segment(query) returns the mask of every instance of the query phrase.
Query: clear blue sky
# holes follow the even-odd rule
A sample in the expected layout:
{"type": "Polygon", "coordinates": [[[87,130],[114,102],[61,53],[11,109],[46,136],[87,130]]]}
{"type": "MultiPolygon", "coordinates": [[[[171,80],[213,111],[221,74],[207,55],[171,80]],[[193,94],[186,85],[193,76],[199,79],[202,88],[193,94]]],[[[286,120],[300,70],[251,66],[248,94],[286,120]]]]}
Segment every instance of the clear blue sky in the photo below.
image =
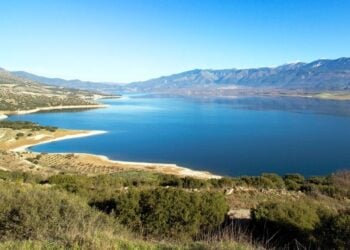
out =
{"type": "Polygon", "coordinates": [[[70,79],[79,78],[84,80],[126,82],[151,78],[198,68],[244,68],[264,66],[274,66],[285,63],[299,61],[310,61],[320,58],[336,58],[350,55],[350,1],[344,0],[255,0],[126,0],[120,1],[94,0],[37,0],[11,0],[0,2],[0,66],[12,70],[23,70],[47,76],[56,76],[70,79]]]}

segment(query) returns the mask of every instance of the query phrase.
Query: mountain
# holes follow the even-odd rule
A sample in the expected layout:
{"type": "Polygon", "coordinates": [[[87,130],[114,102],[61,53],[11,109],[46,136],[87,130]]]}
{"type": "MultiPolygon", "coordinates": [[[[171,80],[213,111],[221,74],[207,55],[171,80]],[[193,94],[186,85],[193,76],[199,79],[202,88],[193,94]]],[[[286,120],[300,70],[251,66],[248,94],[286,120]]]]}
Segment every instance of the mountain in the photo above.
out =
{"type": "Polygon", "coordinates": [[[346,92],[350,91],[350,58],[340,58],[333,60],[317,60],[310,63],[295,63],[287,64],[276,67],[267,67],[247,69],[224,69],[220,70],[204,69],[198,69],[153,79],[126,84],[104,83],[76,80],[66,80],[58,78],[52,78],[44,77],[21,71],[15,71],[10,73],[20,78],[51,85],[62,87],[96,91],[108,93],[133,92],[144,92],[176,94],[221,95],[229,95],[236,94],[240,91],[250,92],[248,93],[275,92],[320,93],[325,92],[346,92]]]}
{"type": "Polygon", "coordinates": [[[238,88],[258,88],[277,89],[292,90],[315,91],[350,91],[350,58],[340,58],[335,60],[319,60],[309,63],[299,63],[287,64],[272,68],[266,67],[262,68],[244,69],[204,70],[198,69],[168,76],[152,79],[147,81],[130,83],[126,87],[131,91],[149,92],[152,91],[165,91],[168,89],[183,89],[207,87],[221,87],[234,86],[238,88]]]}
{"type": "Polygon", "coordinates": [[[82,81],[77,79],[71,80],[67,80],[59,78],[52,78],[40,76],[23,71],[12,71],[11,73],[16,76],[19,77],[41,83],[67,88],[73,88],[78,89],[95,91],[104,92],[112,92],[119,91],[121,86],[115,83],[102,83],[87,81],[82,81]]]}
{"type": "Polygon", "coordinates": [[[97,94],[92,92],[81,90],[64,88],[55,86],[52,86],[40,83],[27,79],[19,77],[4,69],[0,69],[0,114],[4,113],[13,112],[20,110],[28,110],[38,108],[61,106],[97,106],[93,99],[97,97],[97,94]]]}

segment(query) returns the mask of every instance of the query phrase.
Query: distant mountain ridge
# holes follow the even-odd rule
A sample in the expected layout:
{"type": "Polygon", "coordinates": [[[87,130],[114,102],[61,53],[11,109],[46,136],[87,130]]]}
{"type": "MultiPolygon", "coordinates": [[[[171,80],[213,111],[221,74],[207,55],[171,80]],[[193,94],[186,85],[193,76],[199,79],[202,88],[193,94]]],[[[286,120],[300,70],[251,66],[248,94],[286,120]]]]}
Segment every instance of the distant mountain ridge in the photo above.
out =
{"type": "Polygon", "coordinates": [[[126,84],[110,83],[104,83],[76,80],[66,80],[59,78],[50,78],[36,75],[22,71],[13,71],[12,74],[22,78],[31,80],[37,82],[67,88],[72,88],[105,92],[170,92],[180,90],[188,90],[204,88],[209,89],[239,88],[240,89],[259,89],[310,92],[335,91],[350,91],[350,58],[343,57],[338,59],[322,59],[307,63],[302,62],[286,64],[276,67],[266,67],[246,69],[224,69],[220,70],[204,69],[198,69],[152,79],[145,81],[134,82],[126,84]]]}
{"type": "Polygon", "coordinates": [[[83,90],[53,86],[33,81],[29,79],[16,76],[10,72],[0,68],[0,115],[25,110],[33,110],[39,108],[48,108],[66,106],[72,106],[76,107],[79,106],[90,107],[98,105],[95,101],[95,98],[99,97],[97,93],[83,90]]]}
{"type": "Polygon", "coordinates": [[[65,88],[73,88],[85,90],[96,91],[105,92],[116,91],[120,89],[118,84],[116,83],[103,83],[99,82],[83,81],[77,79],[71,80],[67,80],[59,78],[53,78],[45,77],[37,75],[23,71],[12,71],[11,73],[16,76],[19,77],[41,83],[51,85],[57,86],[65,88]]]}
{"type": "Polygon", "coordinates": [[[341,58],[333,60],[328,60],[324,59],[315,61],[310,63],[297,63],[287,64],[272,68],[265,67],[261,68],[245,69],[204,70],[197,69],[181,73],[140,82],[135,82],[127,85],[128,88],[140,91],[146,91],[163,90],[169,88],[173,89],[180,88],[189,88],[205,86],[217,86],[234,85],[238,87],[261,88],[274,88],[290,90],[323,91],[339,91],[350,90],[350,58],[341,58]]]}

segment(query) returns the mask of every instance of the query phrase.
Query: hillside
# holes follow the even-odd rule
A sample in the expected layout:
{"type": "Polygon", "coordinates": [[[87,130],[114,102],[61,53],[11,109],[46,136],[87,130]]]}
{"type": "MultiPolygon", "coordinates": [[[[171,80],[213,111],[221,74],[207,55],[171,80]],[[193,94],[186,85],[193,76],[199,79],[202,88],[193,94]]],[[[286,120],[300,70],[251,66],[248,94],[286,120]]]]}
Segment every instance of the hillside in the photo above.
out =
{"type": "Polygon", "coordinates": [[[52,78],[40,76],[30,73],[23,71],[14,71],[10,73],[21,78],[27,79],[45,84],[57,86],[67,88],[73,88],[85,90],[105,92],[113,92],[120,90],[120,86],[118,84],[114,83],[102,83],[98,82],[84,81],[76,79],[72,80],[67,80],[59,78],[52,78]]]}
{"type": "Polygon", "coordinates": [[[146,92],[155,91],[165,91],[169,89],[189,89],[206,87],[207,88],[226,88],[229,86],[237,88],[263,89],[281,89],[287,91],[306,91],[310,92],[335,91],[350,91],[350,58],[341,58],[334,60],[319,60],[309,63],[299,63],[287,64],[273,68],[237,69],[211,70],[203,70],[199,69],[153,79],[147,81],[131,83],[127,85],[128,89],[132,91],[146,92]]]}
{"type": "Polygon", "coordinates": [[[96,93],[73,89],[65,89],[38,83],[30,80],[18,77],[3,69],[0,69],[0,112],[5,113],[23,110],[28,110],[45,107],[66,106],[96,106],[97,104],[92,100],[96,97],[96,93]]]}
{"type": "Polygon", "coordinates": [[[197,69],[167,76],[151,79],[146,81],[134,82],[126,84],[95,82],[77,80],[67,80],[59,78],[50,78],[37,75],[22,71],[14,71],[10,73],[13,77],[55,86],[108,93],[124,92],[125,93],[160,93],[186,95],[213,96],[228,96],[245,94],[260,95],[306,95],[310,94],[317,98],[336,99],[350,99],[350,58],[344,58],[332,60],[317,60],[310,63],[295,63],[287,64],[276,67],[266,67],[247,69],[224,69],[220,70],[202,69],[197,69]]]}

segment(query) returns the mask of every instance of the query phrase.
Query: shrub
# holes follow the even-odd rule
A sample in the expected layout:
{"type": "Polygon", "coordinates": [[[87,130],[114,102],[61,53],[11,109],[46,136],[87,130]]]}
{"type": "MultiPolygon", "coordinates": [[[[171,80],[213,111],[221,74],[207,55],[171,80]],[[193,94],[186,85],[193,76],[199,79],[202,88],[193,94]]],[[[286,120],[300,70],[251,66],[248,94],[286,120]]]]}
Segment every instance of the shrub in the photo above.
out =
{"type": "Polygon", "coordinates": [[[343,171],[339,171],[331,175],[330,180],[330,181],[335,188],[337,188],[337,189],[341,195],[346,196],[349,198],[350,198],[350,170],[341,170],[343,171]]]}
{"type": "Polygon", "coordinates": [[[183,182],[182,179],[176,176],[172,175],[161,175],[160,178],[160,185],[163,186],[181,187],[183,186],[183,182]]]}
{"type": "Polygon", "coordinates": [[[328,215],[321,217],[320,223],[317,226],[315,232],[315,236],[318,240],[322,247],[332,249],[347,249],[350,245],[350,210],[341,211],[335,215],[328,215]]]}
{"type": "Polygon", "coordinates": [[[285,187],[283,179],[278,175],[277,174],[269,173],[264,173],[263,175],[262,173],[261,179],[268,180],[272,183],[268,187],[272,188],[281,189],[285,187]]]}
{"type": "Polygon", "coordinates": [[[283,178],[285,185],[285,187],[289,190],[297,191],[300,190],[302,184],[304,183],[305,179],[302,175],[298,174],[288,174],[283,177],[283,178]]]}
{"type": "Polygon", "coordinates": [[[43,177],[36,175],[30,173],[13,171],[14,172],[0,170],[0,180],[5,180],[18,182],[31,183],[39,183],[43,181],[43,177]]]}
{"type": "MultiPolygon", "coordinates": [[[[13,121],[3,120],[5,121],[0,121],[0,128],[9,128],[15,130],[26,129],[30,129],[33,131],[44,129],[53,132],[58,129],[56,128],[58,127],[47,126],[43,126],[39,125],[36,123],[25,121],[13,121]]],[[[20,137],[25,135],[21,132],[17,134],[17,137],[20,137]]]]}
{"type": "Polygon", "coordinates": [[[113,234],[114,230],[118,228],[116,223],[111,220],[108,216],[94,210],[77,197],[53,190],[29,185],[21,185],[4,182],[0,182],[0,241],[23,240],[45,240],[59,242],[67,246],[74,244],[79,244],[89,245],[97,235],[103,232],[108,232],[113,234]]]}
{"type": "Polygon", "coordinates": [[[308,201],[304,200],[298,200],[298,202],[287,201],[263,203],[257,206],[257,208],[252,210],[252,215],[253,221],[263,232],[269,234],[264,236],[268,238],[274,235],[283,243],[288,243],[296,238],[300,242],[306,243],[307,242],[311,242],[312,233],[316,225],[320,220],[319,216],[320,212],[319,207],[308,201]]]}
{"type": "Polygon", "coordinates": [[[238,181],[232,178],[226,177],[222,177],[224,178],[216,179],[210,179],[209,181],[213,187],[218,188],[230,188],[236,185],[238,181]]]}
{"type": "Polygon", "coordinates": [[[228,208],[224,196],[219,193],[204,192],[206,193],[189,192],[180,189],[164,188],[159,188],[141,191],[130,190],[126,193],[120,194],[114,199],[94,202],[90,204],[106,212],[114,211],[115,215],[121,223],[130,226],[137,231],[142,232],[146,235],[181,238],[193,237],[203,231],[211,231],[220,226],[223,222],[228,208]]]}
{"type": "Polygon", "coordinates": [[[196,189],[204,187],[207,185],[207,182],[204,180],[194,178],[190,177],[185,177],[182,179],[183,183],[183,188],[187,188],[196,189]]]}
{"type": "Polygon", "coordinates": [[[281,189],[285,187],[284,181],[283,180],[279,175],[271,173],[264,173],[260,176],[244,176],[240,177],[240,183],[243,183],[249,186],[252,186],[257,188],[272,189],[281,189]]]}

